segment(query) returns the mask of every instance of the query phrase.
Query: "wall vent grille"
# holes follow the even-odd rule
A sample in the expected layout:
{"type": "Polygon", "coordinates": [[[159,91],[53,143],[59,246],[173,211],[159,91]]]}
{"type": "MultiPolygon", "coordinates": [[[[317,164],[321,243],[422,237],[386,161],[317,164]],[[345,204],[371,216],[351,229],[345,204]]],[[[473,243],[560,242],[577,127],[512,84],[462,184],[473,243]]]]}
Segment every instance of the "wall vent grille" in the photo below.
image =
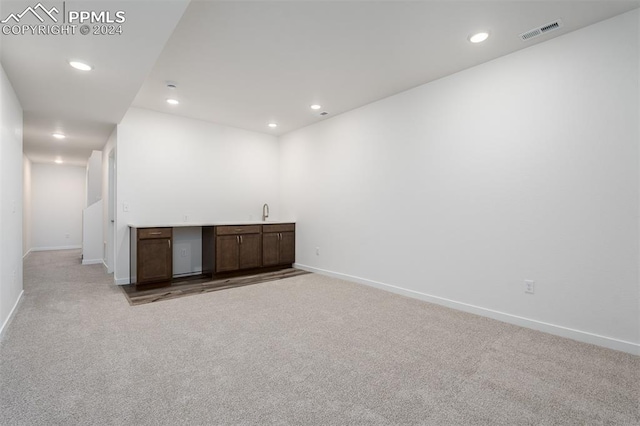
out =
{"type": "Polygon", "coordinates": [[[544,34],[558,29],[563,26],[562,20],[560,19],[551,22],[543,25],[520,34],[521,40],[526,41],[535,38],[544,34]]]}

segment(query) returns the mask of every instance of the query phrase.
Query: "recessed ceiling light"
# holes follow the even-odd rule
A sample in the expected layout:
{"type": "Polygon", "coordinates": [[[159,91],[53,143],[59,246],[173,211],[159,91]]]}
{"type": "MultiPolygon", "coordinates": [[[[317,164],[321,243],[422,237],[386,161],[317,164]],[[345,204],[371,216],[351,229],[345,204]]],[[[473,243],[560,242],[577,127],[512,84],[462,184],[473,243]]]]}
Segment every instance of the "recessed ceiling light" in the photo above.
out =
{"type": "Polygon", "coordinates": [[[64,134],[57,132],[55,133],[53,133],[52,136],[57,139],[63,139],[67,137],[64,134]]]}
{"type": "Polygon", "coordinates": [[[321,105],[315,104],[313,105],[312,105],[309,107],[313,110],[318,110],[322,108],[321,105]]]}
{"type": "Polygon", "coordinates": [[[475,43],[480,43],[484,41],[489,37],[489,33],[485,32],[480,32],[472,35],[468,38],[470,42],[475,43]]]}
{"type": "Polygon", "coordinates": [[[77,61],[69,61],[69,65],[76,69],[83,71],[88,71],[92,70],[92,67],[89,65],[83,62],[77,61]]]}
{"type": "Polygon", "coordinates": [[[57,164],[62,164],[63,162],[63,160],[61,159],[56,159],[54,162],[57,164]]]}
{"type": "Polygon", "coordinates": [[[167,99],[166,102],[172,105],[178,105],[179,103],[179,101],[175,99],[167,99]]]}
{"type": "Polygon", "coordinates": [[[267,125],[271,128],[276,128],[278,125],[275,123],[270,123],[267,125]]]}

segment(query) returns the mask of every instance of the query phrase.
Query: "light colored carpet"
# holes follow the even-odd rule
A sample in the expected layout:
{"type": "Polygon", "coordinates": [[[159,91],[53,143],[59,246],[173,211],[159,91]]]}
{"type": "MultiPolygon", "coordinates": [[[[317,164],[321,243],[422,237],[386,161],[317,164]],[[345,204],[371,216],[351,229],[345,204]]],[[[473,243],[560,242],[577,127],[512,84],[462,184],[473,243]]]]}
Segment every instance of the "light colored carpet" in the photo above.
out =
{"type": "Polygon", "coordinates": [[[639,406],[640,358],[494,321],[348,282],[312,274],[267,283],[132,307],[99,265],[80,266],[78,251],[34,252],[25,261],[25,297],[0,346],[0,425],[238,425],[242,424],[343,425],[561,425],[640,424],[639,406]]]}

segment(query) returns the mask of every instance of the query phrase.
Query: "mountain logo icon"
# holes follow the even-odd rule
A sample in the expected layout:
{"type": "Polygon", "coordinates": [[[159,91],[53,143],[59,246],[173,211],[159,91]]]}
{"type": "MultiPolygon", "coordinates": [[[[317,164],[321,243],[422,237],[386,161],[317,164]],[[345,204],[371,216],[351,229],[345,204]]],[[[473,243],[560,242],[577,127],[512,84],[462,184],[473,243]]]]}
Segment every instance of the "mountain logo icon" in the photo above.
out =
{"type": "Polygon", "coordinates": [[[54,23],[58,22],[57,18],[52,13],[58,14],[59,12],[57,8],[53,7],[49,10],[39,2],[36,6],[33,7],[29,6],[22,12],[18,14],[11,13],[8,17],[0,22],[0,23],[5,24],[12,20],[16,21],[14,23],[19,23],[22,18],[29,13],[33,14],[42,24],[44,21],[43,15],[49,17],[54,23]]]}

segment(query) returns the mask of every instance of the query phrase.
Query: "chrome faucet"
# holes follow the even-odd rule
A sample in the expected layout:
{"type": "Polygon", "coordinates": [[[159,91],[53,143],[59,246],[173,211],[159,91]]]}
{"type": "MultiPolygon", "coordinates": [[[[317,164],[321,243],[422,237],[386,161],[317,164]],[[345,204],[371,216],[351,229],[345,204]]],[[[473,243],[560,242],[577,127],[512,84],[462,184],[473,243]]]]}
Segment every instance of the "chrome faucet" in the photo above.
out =
{"type": "Polygon", "coordinates": [[[265,219],[269,217],[269,207],[267,203],[266,202],[263,206],[263,209],[262,220],[265,221],[267,220],[265,219]]]}

